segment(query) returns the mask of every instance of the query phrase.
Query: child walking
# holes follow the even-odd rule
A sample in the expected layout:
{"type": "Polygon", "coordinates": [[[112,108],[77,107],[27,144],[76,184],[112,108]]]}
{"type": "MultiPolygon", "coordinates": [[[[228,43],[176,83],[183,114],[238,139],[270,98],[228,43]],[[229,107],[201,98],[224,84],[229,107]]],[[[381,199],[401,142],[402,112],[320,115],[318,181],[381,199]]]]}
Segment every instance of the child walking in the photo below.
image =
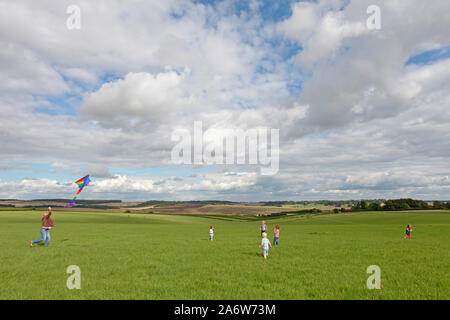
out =
{"type": "Polygon", "coordinates": [[[280,230],[280,226],[277,224],[274,229],[274,239],[273,244],[278,246],[279,244],[279,238],[280,230]]]}
{"type": "Polygon", "coordinates": [[[267,229],[267,226],[264,220],[263,222],[262,220],[260,228],[261,233],[261,237],[263,233],[265,233],[267,229]]]}
{"type": "Polygon", "coordinates": [[[264,232],[262,235],[262,240],[260,246],[259,244],[259,248],[262,248],[264,259],[267,259],[269,248],[269,247],[272,248],[272,246],[269,239],[267,239],[267,233],[264,232]]]}
{"type": "Polygon", "coordinates": [[[404,239],[408,239],[407,238],[411,239],[411,233],[413,230],[411,228],[411,224],[408,224],[406,228],[406,234],[404,238],[404,239]]]}
{"type": "Polygon", "coordinates": [[[30,246],[32,247],[33,245],[43,241],[45,241],[44,246],[48,246],[50,239],[50,234],[49,230],[54,227],[54,224],[50,217],[52,213],[52,208],[48,206],[48,212],[45,212],[42,219],[42,225],[40,230],[41,236],[41,238],[34,240],[30,242],[30,246]]]}
{"type": "Polygon", "coordinates": [[[209,240],[212,241],[213,241],[214,233],[214,226],[210,226],[209,233],[209,240]]]}

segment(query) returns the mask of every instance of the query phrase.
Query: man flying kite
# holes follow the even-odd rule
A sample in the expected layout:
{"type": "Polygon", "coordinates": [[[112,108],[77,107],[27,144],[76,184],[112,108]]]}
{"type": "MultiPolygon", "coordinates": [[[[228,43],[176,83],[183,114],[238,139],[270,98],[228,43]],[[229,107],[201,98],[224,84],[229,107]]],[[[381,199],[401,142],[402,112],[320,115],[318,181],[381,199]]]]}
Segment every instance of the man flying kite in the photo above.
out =
{"type": "Polygon", "coordinates": [[[84,187],[88,185],[90,181],[89,176],[90,175],[86,175],[86,176],[82,178],[75,182],[79,187],[79,191],[78,191],[73,199],[70,203],[65,206],[65,208],[72,207],[75,205],[75,200],[79,194],[80,194],[84,187]]]}

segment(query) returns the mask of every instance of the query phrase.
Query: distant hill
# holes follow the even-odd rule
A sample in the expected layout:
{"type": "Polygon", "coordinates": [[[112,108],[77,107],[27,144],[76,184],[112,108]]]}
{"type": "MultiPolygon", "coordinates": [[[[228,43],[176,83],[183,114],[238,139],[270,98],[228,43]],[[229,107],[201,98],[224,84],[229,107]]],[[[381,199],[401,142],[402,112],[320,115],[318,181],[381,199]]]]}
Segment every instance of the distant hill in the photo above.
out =
{"type": "MultiPolygon", "coordinates": [[[[120,203],[123,201],[121,200],[81,200],[83,199],[77,200],[78,205],[79,204],[96,204],[115,203],[120,203]]],[[[54,202],[68,203],[72,201],[72,199],[36,199],[34,200],[26,200],[23,202],[51,202],[56,203],[54,202]]]]}
{"type": "MultiPolygon", "coordinates": [[[[76,200],[75,210],[96,210],[131,213],[178,214],[196,215],[221,214],[258,216],[293,214],[304,214],[325,212],[366,211],[419,209],[450,209],[450,203],[442,201],[431,201],[425,202],[420,200],[406,199],[386,200],[382,199],[362,200],[339,200],[283,201],[239,202],[220,200],[203,200],[181,201],[151,200],[145,201],[125,202],[121,200],[81,200],[76,200]]],[[[70,203],[71,199],[41,199],[29,200],[1,199],[0,204],[0,209],[6,212],[9,208],[16,210],[32,210],[36,209],[45,210],[49,205],[55,209],[63,209],[66,204],[70,203]]]]}

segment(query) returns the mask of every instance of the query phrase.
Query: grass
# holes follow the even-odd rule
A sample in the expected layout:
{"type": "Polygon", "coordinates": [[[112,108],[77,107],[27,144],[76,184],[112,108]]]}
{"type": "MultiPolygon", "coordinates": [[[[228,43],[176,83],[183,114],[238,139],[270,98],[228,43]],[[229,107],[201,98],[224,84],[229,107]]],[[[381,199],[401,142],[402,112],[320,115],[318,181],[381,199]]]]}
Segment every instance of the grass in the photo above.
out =
{"type": "Polygon", "coordinates": [[[290,216],[268,220],[269,231],[277,222],[281,225],[280,246],[271,250],[268,260],[264,261],[259,247],[259,219],[228,216],[180,216],[131,214],[103,212],[55,212],[53,217],[56,227],[51,233],[52,239],[49,247],[37,246],[30,248],[29,241],[38,238],[42,211],[0,211],[0,238],[2,245],[0,252],[0,299],[450,299],[450,293],[450,214],[443,212],[417,212],[355,213],[320,215],[309,218],[305,216],[290,216]],[[368,290],[366,268],[370,265],[378,265],[381,269],[382,290],[368,290]],[[68,265],[78,265],[81,270],[81,290],[69,290],[66,286],[68,265]],[[402,239],[407,222],[413,224],[413,240],[402,239]],[[215,225],[215,241],[207,241],[209,225],[215,225]]]}

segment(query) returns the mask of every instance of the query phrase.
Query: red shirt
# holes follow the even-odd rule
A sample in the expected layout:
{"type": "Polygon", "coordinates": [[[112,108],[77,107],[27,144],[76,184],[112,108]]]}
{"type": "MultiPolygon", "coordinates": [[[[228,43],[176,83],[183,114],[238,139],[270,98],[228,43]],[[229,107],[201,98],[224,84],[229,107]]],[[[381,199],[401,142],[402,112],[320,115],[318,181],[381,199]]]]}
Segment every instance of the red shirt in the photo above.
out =
{"type": "Polygon", "coordinates": [[[54,227],[54,224],[50,217],[51,216],[51,212],[49,213],[45,216],[44,214],[44,217],[42,219],[42,228],[45,228],[54,227]]]}

